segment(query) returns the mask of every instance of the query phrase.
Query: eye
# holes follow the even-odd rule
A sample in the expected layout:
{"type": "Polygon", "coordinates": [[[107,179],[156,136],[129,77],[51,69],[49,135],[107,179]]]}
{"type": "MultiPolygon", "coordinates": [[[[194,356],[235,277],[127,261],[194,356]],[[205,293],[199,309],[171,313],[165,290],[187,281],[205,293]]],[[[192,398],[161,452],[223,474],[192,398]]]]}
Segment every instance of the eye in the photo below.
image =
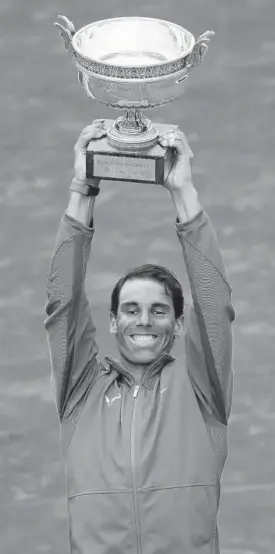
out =
{"type": "Polygon", "coordinates": [[[127,313],[132,314],[138,313],[137,312],[137,310],[133,308],[132,309],[128,309],[127,312],[127,313]]]}
{"type": "Polygon", "coordinates": [[[165,315],[165,312],[160,310],[155,310],[155,313],[158,315],[165,315]]]}

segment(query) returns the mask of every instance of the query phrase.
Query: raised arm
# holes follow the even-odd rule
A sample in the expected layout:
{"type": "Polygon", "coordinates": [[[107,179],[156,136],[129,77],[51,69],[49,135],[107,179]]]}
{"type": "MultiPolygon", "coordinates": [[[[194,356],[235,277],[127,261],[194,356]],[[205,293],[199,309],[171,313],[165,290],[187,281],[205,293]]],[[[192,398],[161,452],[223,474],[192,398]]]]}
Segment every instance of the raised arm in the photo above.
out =
{"type": "Polygon", "coordinates": [[[227,424],[231,406],[233,377],[232,372],[232,333],[231,324],[235,317],[235,313],[231,301],[231,288],[227,278],[222,258],[215,235],[207,215],[203,210],[190,224],[177,224],[177,232],[181,244],[191,291],[193,301],[193,305],[190,310],[185,340],[188,370],[195,391],[201,403],[210,415],[214,415],[222,424],[227,424]]]}
{"type": "Polygon", "coordinates": [[[95,196],[87,196],[87,192],[90,185],[98,188],[99,182],[88,183],[85,179],[85,155],[88,142],[99,135],[98,124],[94,124],[82,132],[75,147],[75,177],[72,184],[69,205],[62,218],[59,227],[46,286],[46,318],[44,322],[46,331],[50,354],[53,381],[56,403],[59,417],[62,422],[74,413],[76,408],[80,406],[95,378],[99,370],[99,363],[97,359],[98,349],[95,336],[96,332],[89,304],[85,290],[85,278],[94,230],[93,225],[93,212],[95,200],[95,196]]]}
{"type": "Polygon", "coordinates": [[[185,340],[186,344],[187,367],[194,390],[201,405],[211,417],[212,415],[223,424],[227,424],[231,406],[233,376],[232,375],[232,333],[231,324],[235,317],[235,313],[231,301],[231,289],[215,234],[211,226],[209,218],[200,205],[197,193],[192,183],[192,179],[190,163],[191,152],[184,135],[179,131],[176,140],[162,144],[176,147],[177,153],[177,160],[165,186],[169,189],[178,214],[176,226],[178,236],[182,249],[193,301],[193,306],[191,307],[185,340]]]}

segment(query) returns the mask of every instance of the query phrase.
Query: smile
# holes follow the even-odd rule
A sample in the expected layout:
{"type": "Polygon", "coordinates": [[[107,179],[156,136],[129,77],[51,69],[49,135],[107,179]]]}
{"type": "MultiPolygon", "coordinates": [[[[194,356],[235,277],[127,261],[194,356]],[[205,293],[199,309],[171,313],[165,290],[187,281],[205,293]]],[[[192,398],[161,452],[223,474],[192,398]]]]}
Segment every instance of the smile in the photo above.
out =
{"type": "Polygon", "coordinates": [[[142,335],[137,334],[129,336],[129,339],[134,343],[139,343],[140,345],[145,344],[153,343],[158,337],[155,335],[142,335]]]}

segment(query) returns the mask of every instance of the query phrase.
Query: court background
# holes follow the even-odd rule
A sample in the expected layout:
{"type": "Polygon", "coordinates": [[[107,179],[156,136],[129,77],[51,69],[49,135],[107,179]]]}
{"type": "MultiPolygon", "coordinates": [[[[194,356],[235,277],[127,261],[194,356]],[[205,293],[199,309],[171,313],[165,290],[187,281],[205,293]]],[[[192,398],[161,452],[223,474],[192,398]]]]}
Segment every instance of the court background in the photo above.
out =
{"type": "MultiPolygon", "coordinates": [[[[79,27],[90,22],[110,17],[137,15],[165,19],[178,23],[198,35],[209,29],[216,32],[203,65],[192,72],[184,97],[168,106],[149,113],[156,121],[176,123],[186,132],[195,153],[194,180],[202,204],[216,230],[233,290],[233,299],[237,317],[234,326],[234,398],[229,430],[230,452],[224,473],[219,518],[222,554],[272,554],[274,546],[274,462],[275,456],[274,433],[275,408],[274,387],[274,299],[274,220],[275,38],[274,34],[275,4],[273,0],[202,0],[138,2],[124,0],[96,2],[64,0],[0,0],[0,123],[0,191],[0,463],[0,522],[1,552],[8,554],[29,553],[65,554],[69,551],[64,472],[59,445],[59,427],[49,380],[50,365],[44,329],[45,285],[58,224],[68,202],[68,190],[72,176],[73,146],[82,128],[97,117],[114,117],[114,112],[90,101],[77,82],[77,74],[53,24],[58,14],[65,14],[79,27]]],[[[188,299],[189,292],[181,253],[174,226],[176,214],[168,193],[160,187],[103,182],[96,209],[96,232],[87,277],[87,291],[93,307],[101,353],[114,353],[108,330],[108,309],[110,292],[116,280],[127,268],[146,262],[155,262],[168,266],[180,276],[188,299]]]]}

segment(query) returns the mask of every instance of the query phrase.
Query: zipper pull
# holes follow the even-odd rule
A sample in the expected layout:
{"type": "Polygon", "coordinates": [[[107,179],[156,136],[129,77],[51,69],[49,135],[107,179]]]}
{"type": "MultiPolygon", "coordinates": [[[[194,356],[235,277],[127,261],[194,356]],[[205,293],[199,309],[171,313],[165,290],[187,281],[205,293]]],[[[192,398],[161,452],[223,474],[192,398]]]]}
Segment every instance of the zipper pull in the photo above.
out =
{"type": "Polygon", "coordinates": [[[140,385],[135,385],[134,389],[133,398],[136,398],[140,387],[140,385]]]}

